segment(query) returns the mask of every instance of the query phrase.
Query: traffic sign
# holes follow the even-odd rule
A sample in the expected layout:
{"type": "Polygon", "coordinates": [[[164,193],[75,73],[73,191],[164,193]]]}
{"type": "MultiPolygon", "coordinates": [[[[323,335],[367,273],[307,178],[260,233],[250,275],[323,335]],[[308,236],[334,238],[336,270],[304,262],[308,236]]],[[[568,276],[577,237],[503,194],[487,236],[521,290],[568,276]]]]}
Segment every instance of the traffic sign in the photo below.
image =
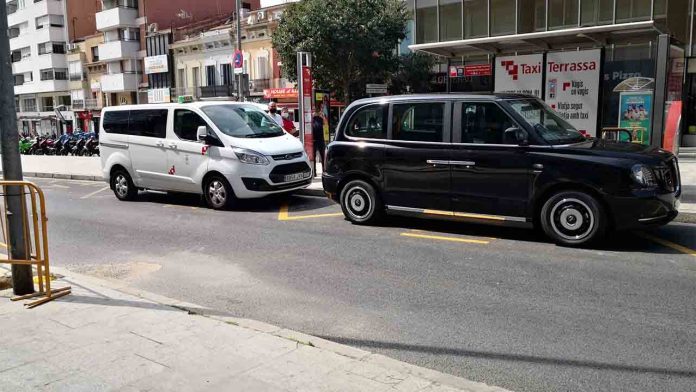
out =
{"type": "Polygon", "coordinates": [[[233,57],[234,73],[237,74],[242,74],[243,72],[243,53],[239,50],[235,50],[233,57]]]}
{"type": "Polygon", "coordinates": [[[387,94],[387,85],[385,84],[366,84],[366,93],[369,94],[387,94]]]}

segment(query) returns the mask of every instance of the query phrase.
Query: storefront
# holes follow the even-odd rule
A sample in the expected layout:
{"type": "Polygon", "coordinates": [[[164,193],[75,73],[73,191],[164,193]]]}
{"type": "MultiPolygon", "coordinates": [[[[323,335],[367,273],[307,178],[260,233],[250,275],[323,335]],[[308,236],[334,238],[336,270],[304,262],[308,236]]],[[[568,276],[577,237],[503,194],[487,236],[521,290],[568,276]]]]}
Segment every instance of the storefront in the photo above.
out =
{"type": "MultiPolygon", "coordinates": [[[[436,54],[442,61],[440,73],[445,80],[442,91],[457,92],[479,91],[516,92],[531,94],[543,99],[578,129],[594,136],[600,136],[603,130],[620,127],[631,130],[633,141],[669,148],[675,151],[687,139],[679,133],[693,123],[696,132],[696,99],[687,97],[685,106],[683,89],[687,67],[686,62],[690,49],[693,1],[634,0],[408,0],[415,13],[415,42],[409,49],[436,54]]],[[[696,81],[688,86],[696,91],[696,81]]],[[[692,66],[696,77],[696,63],[692,66]]]]}

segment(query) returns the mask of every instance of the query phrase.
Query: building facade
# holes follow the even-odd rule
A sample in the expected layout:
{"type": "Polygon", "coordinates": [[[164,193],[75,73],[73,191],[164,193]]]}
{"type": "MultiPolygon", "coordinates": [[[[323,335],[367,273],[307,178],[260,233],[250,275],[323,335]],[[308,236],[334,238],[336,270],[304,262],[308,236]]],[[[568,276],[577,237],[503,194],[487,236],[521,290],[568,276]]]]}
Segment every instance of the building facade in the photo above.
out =
{"type": "Polygon", "coordinates": [[[67,56],[68,64],[69,84],[74,120],[74,131],[96,132],[99,127],[100,110],[104,105],[106,99],[101,90],[101,78],[106,70],[106,65],[99,60],[98,49],[99,45],[103,43],[103,34],[94,34],[70,45],[67,56]]]}
{"type": "Polygon", "coordinates": [[[73,31],[89,30],[89,21],[76,19],[75,9],[68,0],[9,0],[7,4],[11,57],[18,125],[20,133],[48,135],[61,133],[72,130],[74,117],[71,108],[67,54],[69,39],[69,24],[73,25],[73,31]]]}
{"type": "Polygon", "coordinates": [[[674,113],[684,112],[683,123],[695,122],[687,117],[686,106],[693,105],[683,93],[684,82],[689,80],[686,63],[692,51],[694,2],[690,0],[406,0],[415,15],[412,27],[414,41],[408,49],[434,54],[442,60],[437,78],[442,91],[514,91],[530,93],[544,99],[575,126],[593,136],[599,136],[604,128],[623,127],[633,130],[635,139],[661,147],[669,137],[681,141],[678,132],[685,128],[675,121],[674,113]]]}

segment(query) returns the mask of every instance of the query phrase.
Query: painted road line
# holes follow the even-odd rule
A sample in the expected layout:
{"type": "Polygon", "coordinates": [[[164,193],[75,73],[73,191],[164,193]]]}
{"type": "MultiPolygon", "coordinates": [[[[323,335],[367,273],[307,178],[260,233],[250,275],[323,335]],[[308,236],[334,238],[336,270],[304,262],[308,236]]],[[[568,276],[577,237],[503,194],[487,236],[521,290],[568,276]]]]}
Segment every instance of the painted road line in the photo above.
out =
{"type": "Polygon", "coordinates": [[[459,238],[450,237],[434,235],[430,235],[411,233],[401,233],[400,235],[404,237],[435,240],[455,242],[465,243],[480,244],[489,244],[490,241],[479,240],[459,238]]]}
{"type": "MultiPolygon", "coordinates": [[[[492,237],[474,236],[475,237],[480,238],[491,241],[498,239],[499,238],[492,237]]],[[[410,229],[411,232],[415,232],[419,233],[428,232],[420,229],[410,229]]],[[[453,234],[455,234],[454,232],[453,234]]]]}
{"type": "Polygon", "coordinates": [[[110,189],[109,185],[105,187],[101,188],[98,190],[90,193],[81,197],[81,199],[87,199],[100,193],[106,190],[110,189]]]}
{"type": "Polygon", "coordinates": [[[343,213],[333,213],[319,214],[303,215],[289,216],[289,208],[287,204],[283,204],[280,208],[278,216],[278,221],[289,221],[293,220],[314,219],[319,218],[334,217],[343,216],[343,213]]]}
{"type": "Polygon", "coordinates": [[[634,233],[638,236],[652,241],[682,253],[696,257],[696,250],[692,249],[676,243],[645,233],[634,233]]]}

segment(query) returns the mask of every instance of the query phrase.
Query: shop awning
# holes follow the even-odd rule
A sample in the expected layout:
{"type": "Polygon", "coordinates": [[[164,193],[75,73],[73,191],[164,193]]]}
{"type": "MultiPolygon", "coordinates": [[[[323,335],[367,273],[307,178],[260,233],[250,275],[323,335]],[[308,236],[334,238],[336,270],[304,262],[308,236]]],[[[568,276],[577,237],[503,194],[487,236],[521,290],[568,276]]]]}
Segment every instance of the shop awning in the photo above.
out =
{"type": "Polygon", "coordinates": [[[447,57],[454,57],[479,54],[501,54],[535,52],[567,48],[604,46],[612,43],[637,42],[644,38],[648,40],[653,38],[660,32],[655,25],[654,21],[643,21],[608,25],[576,28],[502,36],[488,37],[410,45],[409,48],[414,51],[421,51],[447,57]]]}

